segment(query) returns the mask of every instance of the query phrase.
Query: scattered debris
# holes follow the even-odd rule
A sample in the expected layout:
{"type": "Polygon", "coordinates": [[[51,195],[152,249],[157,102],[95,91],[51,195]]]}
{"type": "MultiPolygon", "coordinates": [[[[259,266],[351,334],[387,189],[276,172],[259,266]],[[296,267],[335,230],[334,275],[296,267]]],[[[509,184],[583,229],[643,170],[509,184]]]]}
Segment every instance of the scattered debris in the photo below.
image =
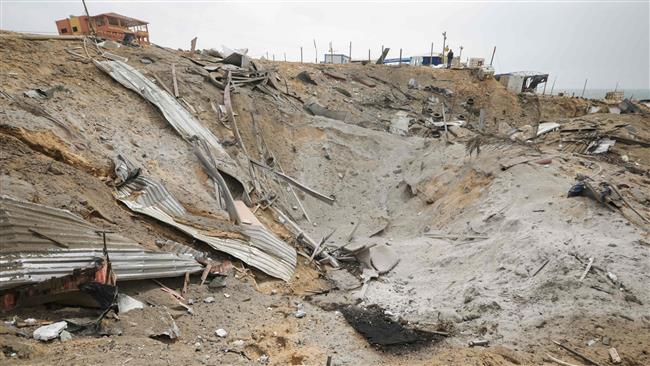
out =
{"type": "Polygon", "coordinates": [[[487,347],[489,343],[489,341],[487,340],[472,340],[468,342],[469,347],[473,347],[478,346],[487,347]]]}
{"type": "Polygon", "coordinates": [[[119,293],[117,296],[118,313],[123,314],[135,309],[144,309],[144,303],[128,295],[119,293]]]}
{"type": "Polygon", "coordinates": [[[53,323],[48,325],[42,326],[36,329],[33,334],[33,338],[37,340],[44,341],[48,341],[59,337],[62,331],[67,328],[67,324],[64,320],[59,322],[53,323]]]}
{"type": "Polygon", "coordinates": [[[227,335],[228,334],[227,331],[221,328],[220,328],[215,331],[215,335],[216,335],[221,338],[225,338],[227,335]]]}
{"type": "Polygon", "coordinates": [[[380,346],[392,346],[434,341],[441,339],[439,336],[423,330],[406,328],[386,315],[383,309],[376,305],[372,305],[366,308],[362,308],[355,306],[349,306],[340,310],[349,324],[372,344],[380,346]]]}
{"type": "Polygon", "coordinates": [[[613,348],[609,348],[608,351],[611,361],[614,364],[618,364],[622,362],[621,358],[618,353],[616,349],[612,347],[613,348]]]}

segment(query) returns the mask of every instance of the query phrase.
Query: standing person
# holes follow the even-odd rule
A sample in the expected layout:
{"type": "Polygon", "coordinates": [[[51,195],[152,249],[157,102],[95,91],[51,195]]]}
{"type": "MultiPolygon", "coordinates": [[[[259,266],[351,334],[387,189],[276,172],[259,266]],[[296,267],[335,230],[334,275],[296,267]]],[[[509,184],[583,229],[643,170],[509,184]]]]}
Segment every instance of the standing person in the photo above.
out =
{"type": "Polygon", "coordinates": [[[453,50],[451,49],[450,49],[447,55],[447,67],[448,69],[451,68],[452,61],[454,56],[453,50]]]}

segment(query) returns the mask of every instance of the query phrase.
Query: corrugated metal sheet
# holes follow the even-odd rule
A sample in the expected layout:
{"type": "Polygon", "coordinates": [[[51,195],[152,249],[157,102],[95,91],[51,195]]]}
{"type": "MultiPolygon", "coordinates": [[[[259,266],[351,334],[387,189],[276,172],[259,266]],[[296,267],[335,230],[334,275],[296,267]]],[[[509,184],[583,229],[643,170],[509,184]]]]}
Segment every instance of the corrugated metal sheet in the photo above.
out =
{"type": "MultiPolygon", "coordinates": [[[[274,277],[289,281],[293,274],[296,264],[296,253],[295,249],[276,237],[264,227],[243,226],[243,233],[250,237],[248,242],[242,240],[230,238],[222,238],[209,235],[194,227],[177,222],[169,211],[168,206],[165,202],[176,201],[162,185],[149,179],[145,181],[156,187],[142,187],[143,181],[140,176],[118,188],[116,197],[132,210],[147,215],[176,228],[198,240],[206,243],[215,249],[229,254],[258,269],[274,277]],[[167,192],[168,197],[154,197],[146,192],[167,192]]],[[[191,221],[189,215],[184,217],[175,216],[187,221],[191,221]]]]}
{"type": "Polygon", "coordinates": [[[171,95],[163,90],[131,66],[119,61],[105,60],[107,61],[94,61],[97,66],[125,87],[134,91],[157,107],[172,126],[185,140],[190,141],[196,137],[206,142],[210,147],[215,156],[218,168],[235,177],[241,176],[236,165],[222,146],[219,140],[210,130],[206,128],[196,119],[171,95]]]}
{"type": "MultiPolygon", "coordinates": [[[[50,278],[68,275],[75,269],[87,267],[98,258],[103,258],[103,239],[95,227],[68,211],[17,200],[6,196],[0,196],[0,269],[0,290],[25,284],[41,282],[50,278]]],[[[110,233],[106,235],[109,254],[118,281],[179,276],[187,272],[199,272],[203,267],[192,258],[169,253],[148,251],[134,241],[117,234],[110,233]]]]}

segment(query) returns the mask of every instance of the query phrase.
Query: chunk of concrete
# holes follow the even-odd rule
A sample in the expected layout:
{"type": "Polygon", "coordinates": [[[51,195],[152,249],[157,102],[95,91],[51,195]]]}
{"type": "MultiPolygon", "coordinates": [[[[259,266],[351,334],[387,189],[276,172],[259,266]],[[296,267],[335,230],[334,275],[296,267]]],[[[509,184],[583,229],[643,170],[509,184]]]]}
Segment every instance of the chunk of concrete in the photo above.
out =
{"type": "Polygon", "coordinates": [[[42,341],[48,341],[53,339],[58,338],[62,331],[67,328],[67,324],[65,321],[61,321],[55,323],[40,327],[34,331],[33,336],[34,339],[42,341]]]}
{"type": "Polygon", "coordinates": [[[132,297],[125,294],[120,293],[117,297],[118,312],[121,314],[126,313],[132,310],[137,309],[144,309],[144,303],[132,297]]]}
{"type": "Polygon", "coordinates": [[[381,244],[374,247],[370,248],[370,258],[372,265],[377,271],[380,275],[388,272],[392,270],[399,262],[399,258],[395,252],[391,248],[384,244],[381,244]]]}

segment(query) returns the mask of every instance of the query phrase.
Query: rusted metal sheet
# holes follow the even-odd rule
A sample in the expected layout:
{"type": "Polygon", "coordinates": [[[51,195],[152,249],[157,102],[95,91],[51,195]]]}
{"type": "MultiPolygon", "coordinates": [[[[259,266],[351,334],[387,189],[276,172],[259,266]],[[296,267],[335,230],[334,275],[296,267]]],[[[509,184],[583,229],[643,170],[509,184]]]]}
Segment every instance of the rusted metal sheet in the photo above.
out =
{"type": "MultiPolygon", "coordinates": [[[[74,270],[90,266],[98,259],[103,258],[103,239],[100,230],[68,211],[18,200],[5,196],[0,196],[0,266],[0,290],[43,281],[56,277],[61,277],[71,274],[74,270]]],[[[202,270],[202,266],[190,257],[161,252],[155,252],[147,250],[134,241],[114,233],[106,233],[106,242],[113,269],[116,274],[118,281],[179,276],[187,272],[198,272],[202,270]]]]}

